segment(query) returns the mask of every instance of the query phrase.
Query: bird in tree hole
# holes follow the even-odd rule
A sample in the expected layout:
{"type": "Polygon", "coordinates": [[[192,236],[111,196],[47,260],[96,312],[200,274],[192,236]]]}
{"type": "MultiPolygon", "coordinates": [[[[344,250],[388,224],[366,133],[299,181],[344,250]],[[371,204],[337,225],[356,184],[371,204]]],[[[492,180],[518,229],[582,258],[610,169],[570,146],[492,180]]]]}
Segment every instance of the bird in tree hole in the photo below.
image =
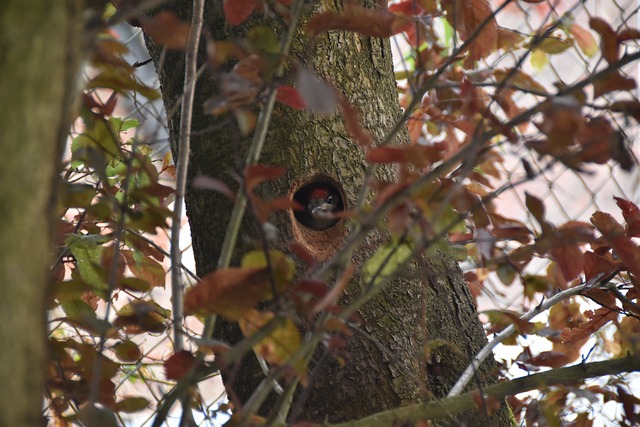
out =
{"type": "Polygon", "coordinates": [[[306,210],[296,213],[296,217],[301,224],[316,231],[326,230],[337,223],[339,219],[335,217],[335,213],[343,210],[342,198],[336,189],[329,185],[319,184],[310,184],[302,189],[294,198],[304,206],[306,210]]]}

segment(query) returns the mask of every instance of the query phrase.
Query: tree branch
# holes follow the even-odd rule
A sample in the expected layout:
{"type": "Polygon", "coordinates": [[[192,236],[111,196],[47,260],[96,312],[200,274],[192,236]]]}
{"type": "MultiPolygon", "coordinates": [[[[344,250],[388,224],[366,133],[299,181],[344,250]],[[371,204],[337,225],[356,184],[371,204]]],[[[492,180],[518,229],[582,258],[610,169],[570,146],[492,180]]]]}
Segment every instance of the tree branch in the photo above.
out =
{"type": "MultiPolygon", "coordinates": [[[[483,390],[485,398],[490,397],[502,402],[505,397],[529,391],[559,384],[569,384],[591,378],[628,372],[640,371],[640,357],[636,355],[629,355],[625,358],[591,363],[584,363],[564,368],[553,369],[548,371],[519,378],[484,388],[483,390]]],[[[397,424],[397,421],[412,422],[423,420],[431,420],[449,417],[453,415],[477,409],[475,395],[478,391],[474,391],[462,395],[410,406],[384,411],[359,420],[336,424],[322,424],[326,427],[384,427],[397,424]]],[[[278,423],[273,426],[284,427],[284,423],[278,423]]]]}
{"type": "Polygon", "coordinates": [[[190,146],[191,124],[196,81],[197,57],[198,48],[203,21],[204,0],[194,0],[191,24],[189,33],[185,58],[184,94],[181,111],[178,156],[176,167],[176,190],[171,232],[171,279],[173,318],[174,344],[175,351],[181,351],[184,347],[184,341],[182,328],[183,318],[183,287],[180,267],[181,261],[180,240],[182,209],[185,194],[190,146]]]}

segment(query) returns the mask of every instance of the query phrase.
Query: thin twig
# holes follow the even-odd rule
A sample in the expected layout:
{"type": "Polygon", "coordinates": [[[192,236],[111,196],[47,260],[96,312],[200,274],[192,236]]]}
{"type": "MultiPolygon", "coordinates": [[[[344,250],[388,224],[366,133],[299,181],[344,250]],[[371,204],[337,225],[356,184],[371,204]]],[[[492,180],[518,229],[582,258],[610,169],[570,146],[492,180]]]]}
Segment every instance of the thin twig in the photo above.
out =
{"type": "Polygon", "coordinates": [[[176,189],[171,232],[171,278],[173,318],[174,344],[175,351],[181,351],[184,347],[184,340],[182,326],[184,316],[182,307],[183,295],[183,288],[180,267],[181,259],[180,240],[182,209],[186,187],[187,173],[190,148],[190,142],[191,124],[196,81],[197,55],[203,20],[204,0],[194,0],[191,24],[189,33],[185,58],[184,94],[181,111],[178,153],[178,160],[176,166],[176,189]]]}
{"type": "MultiPolygon", "coordinates": [[[[448,393],[448,397],[453,397],[459,395],[482,363],[492,352],[495,347],[516,332],[515,324],[511,324],[493,338],[493,340],[484,346],[473,359],[469,365],[461,375],[456,383],[448,393]]],[[[592,286],[590,282],[558,293],[551,297],[520,317],[519,320],[527,321],[541,313],[549,309],[556,304],[566,299],[579,294],[583,291],[592,286]]]]}
{"type": "MultiPolygon", "coordinates": [[[[217,266],[218,269],[229,267],[242,220],[247,204],[247,195],[244,186],[240,186],[233,208],[222,246],[217,266]]],[[[265,97],[266,101],[259,115],[255,130],[245,163],[249,165],[257,162],[260,157],[270,122],[276,96],[276,88],[269,88],[265,97]]],[[[296,28],[305,3],[304,0],[296,0],[291,7],[291,19],[289,29],[280,44],[280,53],[284,58],[288,55],[296,28]]],[[[213,331],[214,323],[213,318],[209,317],[206,321],[203,333],[204,338],[210,336],[213,331]]],[[[276,70],[275,77],[279,77],[283,75],[285,62],[276,70]]]]}

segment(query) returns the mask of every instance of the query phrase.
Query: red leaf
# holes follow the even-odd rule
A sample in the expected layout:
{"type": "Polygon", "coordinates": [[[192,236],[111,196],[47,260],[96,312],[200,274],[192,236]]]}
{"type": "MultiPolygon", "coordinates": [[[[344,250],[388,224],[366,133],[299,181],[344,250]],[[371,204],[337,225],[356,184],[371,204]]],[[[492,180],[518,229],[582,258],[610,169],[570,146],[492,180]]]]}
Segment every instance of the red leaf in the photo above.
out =
{"type": "Polygon", "coordinates": [[[569,281],[577,277],[583,271],[583,256],[581,251],[576,244],[562,244],[562,242],[559,238],[558,241],[554,241],[549,251],[550,255],[560,268],[565,279],[565,280],[569,281]]]}
{"type": "Polygon", "coordinates": [[[245,185],[249,193],[258,185],[263,182],[280,178],[286,171],[286,169],[282,167],[274,167],[257,164],[254,164],[247,166],[244,173],[245,185]]]}
{"type": "Polygon", "coordinates": [[[308,251],[303,245],[296,241],[291,241],[288,245],[289,248],[294,255],[301,260],[308,266],[314,266],[318,264],[318,260],[315,255],[308,251]]]}
{"type": "Polygon", "coordinates": [[[619,73],[615,72],[598,79],[593,82],[594,94],[594,99],[610,92],[622,90],[631,90],[636,88],[636,83],[634,79],[626,77],[619,73]]]}
{"type": "Polygon", "coordinates": [[[258,0],[223,0],[223,6],[224,14],[227,21],[234,26],[242,24],[253,12],[257,8],[258,0]]]}
{"type": "MultiPolygon", "coordinates": [[[[487,0],[472,0],[467,2],[463,5],[459,2],[451,0],[442,0],[442,7],[446,12],[446,17],[449,22],[459,33],[462,40],[467,40],[481,25],[486,20],[492,15],[492,8],[487,0]]],[[[498,40],[498,28],[497,23],[494,18],[490,18],[472,43],[469,49],[469,55],[464,65],[467,69],[477,60],[485,57],[497,48],[498,40]]]]}
{"type": "Polygon", "coordinates": [[[299,109],[300,110],[305,108],[305,103],[297,89],[293,87],[289,86],[278,86],[277,89],[276,100],[281,103],[295,109],[299,109]]]}
{"type": "Polygon", "coordinates": [[[321,33],[333,30],[342,30],[353,31],[371,37],[387,38],[401,31],[404,25],[410,22],[407,18],[390,12],[384,9],[373,9],[350,3],[346,3],[342,14],[332,10],[315,14],[308,24],[306,30],[311,38],[315,37],[321,33]]]}
{"type": "Polygon", "coordinates": [[[554,368],[558,368],[563,366],[572,361],[572,359],[564,353],[552,351],[544,351],[528,360],[525,362],[537,366],[544,366],[554,368]]]}
{"type": "Polygon", "coordinates": [[[352,105],[343,97],[341,97],[339,103],[344,119],[345,127],[347,131],[355,140],[360,146],[366,147],[370,146],[373,139],[371,135],[362,125],[360,119],[360,114],[356,107],[352,105]]]}
{"type": "Polygon", "coordinates": [[[163,11],[151,18],[140,17],[140,21],[144,30],[157,44],[166,46],[168,49],[181,50],[186,48],[190,26],[180,22],[176,16],[169,12],[163,11]]]}
{"type": "MultiPolygon", "coordinates": [[[[601,212],[597,212],[592,215],[591,221],[602,234],[605,239],[624,263],[624,267],[636,277],[640,279],[640,249],[626,234],[624,229],[611,215],[601,212]]],[[[635,281],[633,285],[638,286],[635,281]]]]}
{"type": "Polygon", "coordinates": [[[623,216],[627,224],[627,235],[630,237],[640,237],[640,209],[633,203],[624,199],[618,197],[614,197],[617,204],[622,211],[623,216]]]}
{"type": "Polygon", "coordinates": [[[188,351],[185,350],[172,354],[164,363],[165,373],[165,377],[170,380],[175,380],[177,381],[183,378],[193,367],[197,360],[193,354],[188,351]]]}
{"type": "Polygon", "coordinates": [[[600,34],[601,38],[602,53],[604,58],[611,64],[617,62],[619,55],[619,47],[616,33],[609,25],[606,21],[600,18],[591,18],[589,23],[590,27],[600,34]]]}
{"type": "Polygon", "coordinates": [[[617,265],[606,258],[590,251],[586,251],[583,257],[585,280],[587,283],[600,274],[600,278],[605,278],[617,270],[617,265]]]}
{"type": "Polygon", "coordinates": [[[618,33],[617,40],[620,43],[630,40],[633,40],[640,39],[640,32],[638,29],[632,28],[626,28],[624,29],[618,33]]]}

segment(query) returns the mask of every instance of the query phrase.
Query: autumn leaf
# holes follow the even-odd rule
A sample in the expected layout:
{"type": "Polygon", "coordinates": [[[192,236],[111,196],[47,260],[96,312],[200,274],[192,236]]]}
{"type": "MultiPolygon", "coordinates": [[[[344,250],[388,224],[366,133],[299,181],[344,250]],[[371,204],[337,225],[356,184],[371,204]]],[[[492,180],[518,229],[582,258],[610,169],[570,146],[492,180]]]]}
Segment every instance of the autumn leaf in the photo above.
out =
{"type": "Polygon", "coordinates": [[[178,381],[188,374],[193,367],[197,363],[197,359],[191,352],[184,350],[172,354],[164,363],[165,377],[170,380],[174,380],[178,381]]]}
{"type": "Polygon", "coordinates": [[[559,265],[565,280],[569,281],[579,276],[583,270],[583,256],[582,252],[576,243],[569,242],[565,243],[560,239],[556,240],[552,240],[549,253],[555,262],[559,265]]]}
{"type": "Polygon", "coordinates": [[[366,130],[362,125],[360,117],[360,113],[357,108],[347,101],[345,97],[340,97],[339,101],[339,105],[343,115],[345,126],[345,128],[351,137],[362,147],[369,147],[373,140],[371,133],[366,130]]]}
{"type": "Polygon", "coordinates": [[[597,277],[604,278],[610,275],[618,269],[618,267],[614,262],[603,256],[598,255],[590,251],[586,251],[583,256],[583,261],[585,277],[585,281],[588,283],[597,277]]]}
{"type": "Polygon", "coordinates": [[[603,95],[614,91],[631,90],[635,89],[637,86],[635,79],[624,76],[618,72],[612,72],[592,82],[594,90],[594,98],[597,98],[603,95]]]}
{"type": "Polygon", "coordinates": [[[582,323],[576,328],[567,328],[562,331],[561,338],[563,343],[571,343],[588,338],[602,327],[619,316],[617,312],[605,307],[601,307],[594,312],[590,310],[584,313],[588,317],[588,321],[582,323]]]}
{"type": "Polygon", "coordinates": [[[165,286],[166,275],[163,265],[148,256],[143,256],[132,251],[128,250],[122,250],[121,252],[125,259],[127,266],[134,276],[147,282],[153,286],[165,286]]]}
{"type": "Polygon", "coordinates": [[[300,110],[305,108],[305,104],[303,99],[299,92],[296,88],[289,86],[281,86],[283,85],[277,87],[276,100],[279,102],[292,108],[300,110]]]}
{"type": "MultiPolygon", "coordinates": [[[[241,263],[241,267],[248,269],[265,269],[269,266],[277,290],[282,291],[286,288],[293,278],[295,273],[295,265],[292,259],[279,250],[270,250],[268,261],[264,251],[259,251],[255,250],[247,253],[242,257],[241,263]]],[[[274,297],[270,295],[266,297],[274,297]]]]}
{"type": "Polygon", "coordinates": [[[316,37],[320,34],[328,31],[337,30],[341,30],[352,31],[366,36],[382,38],[386,38],[391,36],[402,30],[405,25],[410,22],[406,17],[390,12],[385,9],[376,9],[368,8],[352,3],[345,3],[343,12],[329,11],[322,12],[313,16],[306,28],[307,35],[312,38],[316,37]]]}
{"type": "MultiPolygon", "coordinates": [[[[604,238],[613,249],[618,256],[624,263],[624,267],[636,277],[640,279],[640,248],[626,234],[625,229],[610,215],[599,211],[592,214],[591,221],[602,234],[604,238]]],[[[634,283],[635,286],[639,286],[635,280],[634,283]]]]}
{"type": "Polygon", "coordinates": [[[258,0],[223,0],[223,9],[226,20],[232,25],[235,26],[242,24],[254,11],[258,5],[258,0]]]}
{"type": "Polygon", "coordinates": [[[460,2],[452,0],[442,0],[442,8],[446,13],[446,18],[450,25],[456,29],[460,35],[461,39],[467,41],[476,30],[481,29],[469,48],[469,55],[465,62],[465,68],[470,68],[474,62],[489,55],[497,48],[498,42],[498,27],[496,22],[492,15],[493,12],[489,3],[487,0],[473,0],[466,2],[463,6],[460,2]],[[480,28],[484,23],[484,28],[480,28]]]}
{"type": "Polygon", "coordinates": [[[616,101],[609,106],[610,110],[614,112],[618,112],[634,118],[636,122],[640,122],[640,101],[636,100],[624,100],[620,101],[616,101]]]}
{"type": "MultiPolygon", "coordinates": [[[[299,330],[293,322],[287,318],[280,318],[277,327],[256,344],[253,347],[256,354],[260,356],[269,363],[280,366],[290,363],[290,359],[299,348],[301,344],[301,338],[299,330]]],[[[270,312],[260,312],[256,310],[248,310],[239,320],[239,326],[245,336],[248,337],[252,336],[276,317],[274,313],[270,312]]],[[[306,364],[302,357],[291,365],[300,377],[301,384],[305,385],[307,380],[306,364]]]]}
{"type": "Polygon", "coordinates": [[[616,33],[603,18],[592,17],[589,23],[591,28],[600,34],[601,38],[601,47],[603,56],[607,62],[611,64],[617,62],[619,57],[619,47],[616,33]]]}
{"type": "Polygon", "coordinates": [[[248,192],[252,192],[256,186],[264,182],[277,179],[283,176],[287,169],[283,167],[276,167],[258,164],[253,164],[245,167],[244,176],[245,186],[248,192]]]}
{"type": "Polygon", "coordinates": [[[591,57],[595,55],[598,51],[598,44],[595,38],[590,31],[584,28],[578,24],[574,22],[570,28],[570,32],[577,44],[579,48],[586,56],[591,57]]]}
{"type": "Polygon", "coordinates": [[[144,17],[139,18],[145,33],[151,37],[157,45],[162,45],[173,50],[182,50],[186,48],[190,25],[180,22],[176,16],[169,12],[163,11],[150,18],[144,17]]]}
{"type": "Polygon", "coordinates": [[[528,74],[518,69],[500,69],[494,71],[494,75],[498,84],[506,85],[527,91],[533,91],[547,94],[546,88],[528,74]]]}
{"type": "Polygon", "coordinates": [[[197,314],[218,314],[230,320],[238,320],[269,293],[269,278],[268,271],[263,268],[242,268],[232,267],[217,270],[204,276],[196,285],[188,289],[184,298],[184,310],[186,315],[197,314]]]}
{"type": "Polygon", "coordinates": [[[542,366],[554,368],[558,368],[563,366],[572,361],[570,357],[563,353],[554,351],[543,351],[536,356],[526,360],[526,363],[536,366],[542,366]]]}
{"type": "Polygon", "coordinates": [[[621,210],[624,218],[627,224],[627,233],[628,237],[640,237],[640,208],[636,205],[629,201],[619,197],[614,197],[615,202],[621,210]]]}

